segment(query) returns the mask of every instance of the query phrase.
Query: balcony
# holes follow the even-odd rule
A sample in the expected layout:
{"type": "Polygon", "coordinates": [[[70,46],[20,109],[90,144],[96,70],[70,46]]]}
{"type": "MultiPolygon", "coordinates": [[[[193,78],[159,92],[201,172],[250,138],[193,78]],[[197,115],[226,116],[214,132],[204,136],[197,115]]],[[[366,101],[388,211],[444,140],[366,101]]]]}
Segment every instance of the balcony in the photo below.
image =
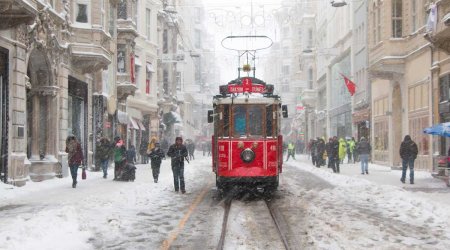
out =
{"type": "Polygon", "coordinates": [[[128,20],[119,19],[117,22],[117,34],[119,39],[131,40],[132,41],[139,36],[135,23],[131,20],[127,19],[128,20]]]}
{"type": "Polygon", "coordinates": [[[309,107],[313,107],[316,105],[317,95],[316,90],[310,89],[303,89],[303,90],[300,95],[301,99],[302,104],[309,107]]]}
{"type": "Polygon", "coordinates": [[[425,38],[434,44],[438,48],[443,50],[448,53],[450,53],[450,0],[439,1],[437,9],[438,11],[437,15],[437,19],[436,30],[433,32],[425,35],[425,38]]]}
{"type": "Polygon", "coordinates": [[[71,42],[69,46],[70,50],[72,63],[84,73],[91,73],[106,68],[111,62],[112,50],[110,46],[112,45],[111,38],[101,27],[88,29],[82,28],[72,27],[72,31],[71,42]]]}
{"type": "Polygon", "coordinates": [[[32,24],[37,14],[37,6],[35,1],[18,0],[0,0],[0,30],[5,29],[13,28],[21,24],[28,24],[28,25],[32,24]]]}
{"type": "Polygon", "coordinates": [[[101,69],[105,69],[111,62],[111,54],[104,48],[100,46],[97,46],[93,44],[76,44],[72,43],[69,47],[70,47],[70,51],[72,62],[77,68],[81,69],[83,73],[91,73],[97,71],[101,69]]]}
{"type": "Polygon", "coordinates": [[[123,100],[127,98],[130,95],[134,96],[137,89],[136,84],[132,83],[130,79],[130,75],[128,74],[122,74],[118,73],[117,76],[117,85],[116,83],[117,91],[117,95],[119,100],[123,100]]]}

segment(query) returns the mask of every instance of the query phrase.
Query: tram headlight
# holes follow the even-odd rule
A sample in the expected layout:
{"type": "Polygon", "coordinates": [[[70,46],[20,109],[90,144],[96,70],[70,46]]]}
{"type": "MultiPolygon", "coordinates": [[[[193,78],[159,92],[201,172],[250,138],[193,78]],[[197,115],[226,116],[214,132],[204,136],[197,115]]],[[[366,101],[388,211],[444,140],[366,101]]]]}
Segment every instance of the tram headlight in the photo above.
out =
{"type": "Polygon", "coordinates": [[[243,150],[240,155],[241,158],[245,163],[249,163],[253,161],[255,157],[255,153],[250,149],[248,148],[244,150],[243,150]]]}

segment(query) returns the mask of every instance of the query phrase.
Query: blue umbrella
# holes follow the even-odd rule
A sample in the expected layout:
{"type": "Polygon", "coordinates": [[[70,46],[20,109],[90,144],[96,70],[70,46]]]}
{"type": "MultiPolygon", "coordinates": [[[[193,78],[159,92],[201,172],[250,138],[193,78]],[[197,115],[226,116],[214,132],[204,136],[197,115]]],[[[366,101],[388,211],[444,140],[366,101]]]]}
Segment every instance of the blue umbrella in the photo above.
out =
{"type": "Polygon", "coordinates": [[[427,134],[444,136],[446,137],[450,137],[450,122],[445,122],[447,123],[442,123],[434,125],[435,126],[429,127],[424,129],[423,132],[427,134]]]}

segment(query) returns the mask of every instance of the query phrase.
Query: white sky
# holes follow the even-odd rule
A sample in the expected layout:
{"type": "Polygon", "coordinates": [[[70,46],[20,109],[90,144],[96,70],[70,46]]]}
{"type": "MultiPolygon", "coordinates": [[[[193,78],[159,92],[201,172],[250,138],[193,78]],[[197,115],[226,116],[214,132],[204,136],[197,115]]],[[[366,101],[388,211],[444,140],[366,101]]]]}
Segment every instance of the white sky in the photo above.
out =
{"type": "MultiPolygon", "coordinates": [[[[280,7],[281,0],[231,0],[227,1],[221,0],[215,0],[213,1],[203,0],[206,10],[207,25],[209,32],[215,36],[215,48],[218,55],[218,60],[224,62],[220,64],[227,66],[221,68],[221,84],[225,84],[238,76],[237,67],[244,63],[238,63],[238,52],[224,49],[221,45],[221,41],[227,36],[234,35],[264,35],[269,37],[275,41],[275,27],[273,19],[273,14],[275,9],[280,7]]],[[[265,51],[259,51],[256,56],[261,55],[265,51]]],[[[258,72],[258,65],[256,65],[256,72],[258,72]]]]}

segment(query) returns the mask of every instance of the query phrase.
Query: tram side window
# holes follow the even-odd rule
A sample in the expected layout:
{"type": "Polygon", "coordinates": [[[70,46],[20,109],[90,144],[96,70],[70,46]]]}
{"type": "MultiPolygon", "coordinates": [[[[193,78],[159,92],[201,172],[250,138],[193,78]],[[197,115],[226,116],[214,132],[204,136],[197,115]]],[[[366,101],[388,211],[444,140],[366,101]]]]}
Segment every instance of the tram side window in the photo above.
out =
{"type": "Polygon", "coordinates": [[[246,135],[246,110],[245,106],[235,106],[233,110],[233,117],[234,129],[234,133],[233,133],[235,137],[245,137],[246,135]]]}
{"type": "Polygon", "coordinates": [[[273,105],[268,105],[266,108],[266,136],[269,137],[273,137],[273,105]]]}
{"type": "Polygon", "coordinates": [[[256,106],[249,106],[248,110],[249,118],[249,135],[252,136],[262,136],[263,134],[263,123],[264,125],[262,108],[261,104],[256,106]]]}
{"type": "Polygon", "coordinates": [[[230,116],[229,107],[228,105],[224,105],[223,108],[223,137],[229,137],[229,135],[230,119],[229,116],[230,116]]]}

